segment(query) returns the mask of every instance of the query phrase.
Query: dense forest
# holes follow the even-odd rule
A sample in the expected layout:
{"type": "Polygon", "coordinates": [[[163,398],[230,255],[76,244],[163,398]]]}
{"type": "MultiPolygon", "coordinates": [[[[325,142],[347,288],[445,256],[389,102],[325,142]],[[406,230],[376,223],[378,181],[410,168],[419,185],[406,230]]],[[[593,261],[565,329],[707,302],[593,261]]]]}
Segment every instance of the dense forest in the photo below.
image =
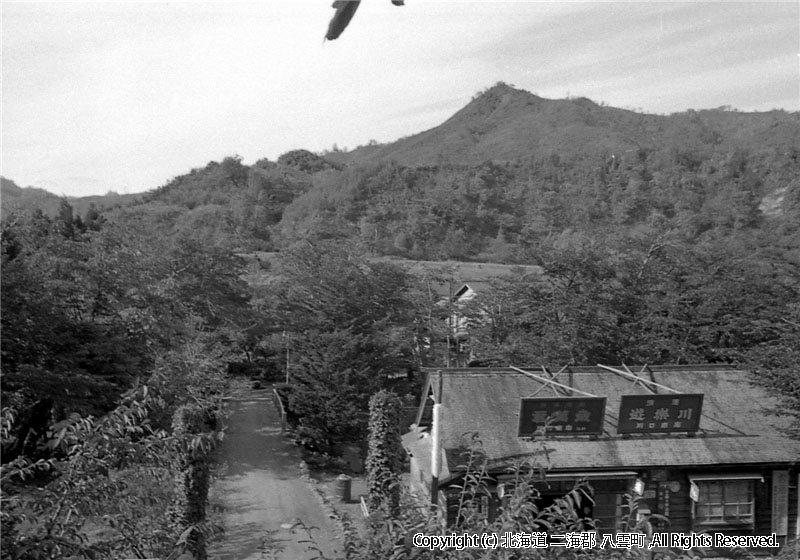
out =
{"type": "Polygon", "coordinates": [[[220,414],[229,369],[291,379],[284,391],[296,422],[298,442],[319,460],[333,460],[345,444],[365,441],[370,396],[385,388],[412,400],[420,366],[443,365],[452,348],[446,322],[449,310],[433,286],[459,278],[456,265],[409,270],[406,261],[476,261],[541,267],[536,275],[522,268],[496,279],[464,313],[472,318],[470,351],[479,362],[521,365],[726,362],[752,367],[755,377],[785,397],[788,414],[800,409],[800,115],[778,111],[750,114],[724,109],[658,116],[601,106],[585,99],[547,100],[501,83],[485,91],[440,127],[392,143],[316,154],[300,149],[246,166],[237,155],[211,162],[138,197],[95,197],[90,201],[59,199],[3,180],[2,267],[2,352],[3,558],[113,557],[166,553],[175,542],[206,533],[200,521],[167,514],[163,505],[177,499],[171,480],[213,443],[214,423],[188,432],[181,412],[190,406],[208,415],[220,414]],[[86,544],[101,524],[111,532],[86,544]],[[108,504],[111,494],[131,498],[108,504]],[[29,499],[35,486],[44,498],[29,499]],[[289,373],[282,356],[293,357],[289,373]]]}
{"type": "Polygon", "coordinates": [[[105,558],[168,554],[179,540],[197,530],[202,535],[208,528],[185,517],[179,497],[186,489],[178,480],[193,460],[212,450],[217,433],[214,429],[181,430],[181,420],[189,410],[215,424],[226,389],[225,367],[236,356],[247,329],[249,290],[240,277],[241,266],[232,255],[201,249],[192,238],[158,239],[129,219],[123,226],[91,210],[81,219],[64,200],[56,217],[50,218],[40,212],[11,215],[2,228],[2,410],[3,558],[105,558]]]}

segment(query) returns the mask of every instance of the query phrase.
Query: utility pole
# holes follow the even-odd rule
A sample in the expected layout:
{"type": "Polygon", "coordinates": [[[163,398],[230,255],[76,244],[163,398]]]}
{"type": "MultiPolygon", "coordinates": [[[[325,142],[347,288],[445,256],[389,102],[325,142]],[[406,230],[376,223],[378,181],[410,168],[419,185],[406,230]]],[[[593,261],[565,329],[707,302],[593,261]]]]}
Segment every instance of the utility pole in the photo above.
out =
{"type": "Polygon", "coordinates": [[[284,329],[283,333],[283,337],[286,350],[286,383],[288,386],[290,379],[290,359],[289,338],[287,333],[284,329]]]}
{"type": "Polygon", "coordinates": [[[446,346],[446,366],[448,369],[451,365],[451,337],[453,333],[453,293],[452,276],[451,276],[448,283],[449,288],[448,307],[447,306],[448,313],[447,326],[448,324],[446,346]]]}
{"type": "Polygon", "coordinates": [[[431,503],[434,507],[438,505],[439,489],[439,479],[441,467],[441,410],[443,398],[442,392],[443,386],[443,374],[440,369],[437,373],[438,389],[438,398],[435,392],[433,398],[434,402],[433,407],[433,414],[431,430],[431,489],[431,503]]]}

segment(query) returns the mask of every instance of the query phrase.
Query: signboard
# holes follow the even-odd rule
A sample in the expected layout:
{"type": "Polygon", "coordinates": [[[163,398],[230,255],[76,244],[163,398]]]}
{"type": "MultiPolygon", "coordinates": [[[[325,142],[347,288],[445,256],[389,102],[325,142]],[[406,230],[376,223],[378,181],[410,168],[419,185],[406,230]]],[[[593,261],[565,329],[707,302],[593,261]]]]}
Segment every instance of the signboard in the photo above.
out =
{"type": "Polygon", "coordinates": [[[697,502],[699,501],[700,493],[699,487],[697,485],[692,479],[690,482],[690,497],[692,501],[697,502]]]}
{"type": "Polygon", "coordinates": [[[618,430],[619,434],[642,433],[695,432],[699,429],[703,398],[703,394],[666,394],[662,395],[623,395],[621,399],[618,430]]]}
{"type": "Polygon", "coordinates": [[[556,397],[552,398],[521,398],[519,437],[530,437],[544,432],[548,435],[597,435],[602,434],[605,415],[606,397],[556,397]]]}
{"type": "Polygon", "coordinates": [[[772,484],[772,531],[779,536],[786,536],[788,533],[788,509],[789,487],[789,471],[785,470],[777,470],[772,473],[773,477],[772,484]]]}
{"type": "Polygon", "coordinates": [[[667,482],[657,482],[657,498],[656,502],[657,506],[657,513],[669,518],[670,514],[670,495],[667,482]]]}

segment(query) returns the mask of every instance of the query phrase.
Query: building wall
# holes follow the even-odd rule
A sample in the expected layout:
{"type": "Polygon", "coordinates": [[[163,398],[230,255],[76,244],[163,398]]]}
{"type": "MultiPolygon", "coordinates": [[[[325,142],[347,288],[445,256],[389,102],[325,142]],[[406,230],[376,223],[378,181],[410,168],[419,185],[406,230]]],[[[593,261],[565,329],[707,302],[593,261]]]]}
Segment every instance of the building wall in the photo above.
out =
{"type": "MultiPolygon", "coordinates": [[[[781,545],[796,538],[798,529],[798,477],[800,469],[794,468],[764,466],[757,468],[743,466],[738,469],[709,468],[705,470],[693,469],[689,471],[679,468],[653,469],[640,473],[644,484],[644,493],[638,501],[639,508],[667,517],[669,524],[661,524],[651,518],[653,532],[687,533],[705,531],[768,536],[778,530],[781,545]],[[747,529],[718,527],[711,529],[697,525],[694,515],[694,503],[690,496],[690,476],[716,476],[744,474],[763,476],[763,481],[753,478],[754,528],[747,529]],[[773,511],[774,471],[788,472],[788,483],[785,489],[784,499],[786,515],[785,520],[777,520],[785,528],[784,535],[774,524],[776,519],[773,511]]],[[[591,515],[597,522],[596,529],[601,533],[613,533],[622,529],[633,530],[633,525],[625,526],[625,520],[635,523],[637,517],[635,512],[631,514],[626,494],[632,495],[634,481],[629,478],[614,479],[593,479],[589,481],[594,491],[594,510],[591,515]]],[[[457,523],[458,481],[453,481],[439,492],[439,501],[444,521],[449,525],[457,523]]],[[[560,479],[543,482],[537,485],[546,505],[557,497],[563,496],[574,487],[575,479],[560,479]]],[[[430,480],[412,457],[411,486],[427,500],[430,495],[430,480]]],[[[482,500],[479,509],[492,520],[498,515],[504,501],[497,496],[497,485],[491,484],[491,495],[482,500]]],[[[734,556],[736,551],[726,549],[716,551],[718,556],[734,556]]],[[[776,551],[767,549],[750,551],[758,556],[776,551]]]]}
{"type": "Polygon", "coordinates": [[[673,468],[669,469],[655,469],[643,473],[645,488],[641,502],[654,513],[663,515],[669,519],[669,527],[663,527],[654,521],[654,530],[686,533],[707,531],[731,534],[747,534],[768,536],[777,531],[781,542],[795,538],[798,530],[798,468],[793,468],[765,466],[759,467],[744,466],[737,468],[690,470],[673,468]],[[754,526],[748,529],[721,526],[707,527],[700,525],[695,517],[696,505],[690,496],[690,477],[695,475],[710,476],[738,475],[744,473],[763,476],[763,482],[758,479],[753,479],[754,519],[754,526]],[[788,483],[785,488],[778,486],[779,499],[785,502],[785,517],[782,521],[773,515],[775,470],[788,472],[788,483]],[[784,527],[774,526],[776,522],[784,527]]]}
{"type": "Polygon", "coordinates": [[[786,539],[800,538],[800,527],[798,523],[798,512],[800,505],[798,498],[798,476],[800,476],[800,468],[787,469],[782,467],[766,470],[762,501],[757,503],[757,526],[756,535],[767,535],[777,531],[780,539],[784,532],[786,539]],[[786,512],[785,518],[781,519],[782,515],[773,515],[773,506],[777,506],[780,513],[786,512]],[[775,503],[775,492],[779,490],[782,496],[785,489],[785,497],[777,496],[778,503],[775,503]],[[783,474],[783,484],[776,484],[776,478],[780,478],[779,472],[783,474]]]}
{"type": "Polygon", "coordinates": [[[411,457],[409,461],[410,465],[409,486],[411,493],[417,495],[422,499],[430,499],[430,481],[431,483],[430,473],[426,473],[422,467],[418,458],[416,457],[411,457]]]}

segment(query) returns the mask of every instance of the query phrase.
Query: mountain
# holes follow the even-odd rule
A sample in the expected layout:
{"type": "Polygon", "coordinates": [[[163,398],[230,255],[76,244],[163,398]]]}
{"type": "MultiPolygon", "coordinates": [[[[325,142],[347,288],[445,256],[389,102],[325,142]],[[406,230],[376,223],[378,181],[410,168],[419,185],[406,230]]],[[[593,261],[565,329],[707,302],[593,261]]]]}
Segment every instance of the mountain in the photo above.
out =
{"type": "Polygon", "coordinates": [[[43,189],[32,187],[21,187],[12,180],[0,176],[0,210],[4,219],[13,212],[28,212],[40,209],[45,215],[52,217],[56,216],[63,200],[67,201],[78,215],[84,215],[93,204],[98,211],[105,211],[130,204],[140,199],[142,195],[136,194],[122,195],[111,192],[105,195],[96,195],[84,197],[60,197],[43,189]]]}
{"type": "Polygon", "coordinates": [[[351,151],[325,153],[325,157],[343,167],[295,199],[285,210],[275,229],[283,243],[301,239],[358,238],[376,253],[416,259],[525,260],[524,251],[553,236],[579,234],[594,238],[619,237],[631,232],[675,230],[689,242],[734,234],[751,235],[780,221],[790,232],[793,219],[800,221],[800,114],[781,111],[742,113],[726,108],[657,115],[604,106],[583,98],[552,101],[500,83],[475,96],[466,106],[435,128],[387,144],[363,146],[351,151]]]}
{"type": "Polygon", "coordinates": [[[42,189],[32,188],[34,187],[22,188],[13,181],[0,176],[0,209],[4,218],[11,213],[31,209],[39,209],[49,215],[56,215],[60,202],[59,197],[42,189]]]}
{"type": "MultiPolygon", "coordinates": [[[[541,242],[561,236],[596,239],[674,231],[688,242],[734,235],[754,235],[768,227],[793,235],[800,220],[800,114],[781,111],[743,113],[725,108],[658,115],[605,106],[584,98],[552,100],[500,83],[474,96],[470,103],[435,128],[386,144],[372,144],[352,150],[314,154],[306,150],[293,150],[272,161],[262,159],[248,166],[236,155],[194,169],[135,199],[102,196],[93,201],[99,208],[115,207],[113,219],[134,219],[159,236],[193,236],[205,245],[233,251],[276,251],[296,243],[330,239],[356,241],[374,255],[420,260],[448,260],[523,263],[541,242]]],[[[44,191],[21,188],[5,180],[3,208],[35,203],[51,214],[62,202],[44,191]]],[[[88,199],[69,199],[81,216],[88,199]]]]}
{"type": "Polygon", "coordinates": [[[545,99],[503,83],[499,83],[472,98],[471,102],[439,126],[385,145],[362,147],[352,151],[328,154],[329,158],[341,163],[361,163],[369,161],[394,161],[401,165],[416,167],[439,165],[477,165],[485,161],[506,162],[542,155],[556,154],[568,158],[599,154],[617,155],[642,149],[650,150],[671,146],[677,148],[712,144],[724,149],[743,148],[757,150],[775,148],[787,151],[800,146],[800,114],[775,111],[760,113],[741,113],[722,108],[716,110],[690,111],[667,116],[642,113],[600,105],[586,98],[558,100],[545,99]]]}

